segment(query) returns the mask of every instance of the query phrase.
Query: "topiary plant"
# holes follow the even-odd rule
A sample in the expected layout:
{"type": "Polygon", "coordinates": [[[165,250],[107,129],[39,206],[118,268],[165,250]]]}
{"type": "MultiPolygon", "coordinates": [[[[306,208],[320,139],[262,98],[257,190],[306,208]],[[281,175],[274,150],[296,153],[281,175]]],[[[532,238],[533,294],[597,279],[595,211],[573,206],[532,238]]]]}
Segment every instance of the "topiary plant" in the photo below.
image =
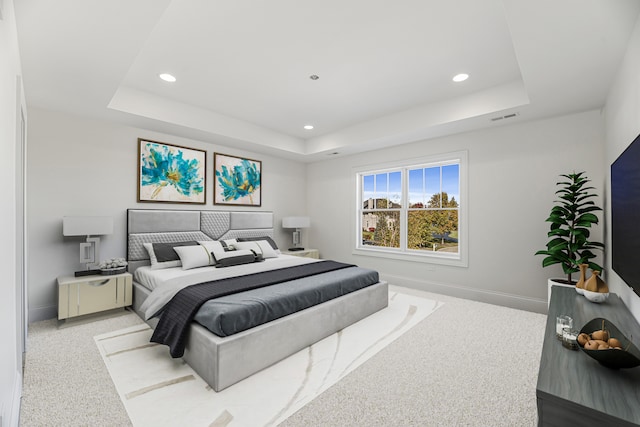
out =
{"type": "Polygon", "coordinates": [[[547,249],[538,251],[535,255],[545,255],[541,265],[545,267],[556,264],[561,264],[564,272],[567,276],[567,284],[575,284],[571,279],[572,273],[579,272],[579,264],[588,264],[590,269],[602,271],[602,267],[591,260],[597,256],[591,251],[597,249],[604,250],[604,244],[599,242],[593,242],[589,240],[590,234],[589,228],[594,224],[598,224],[598,218],[594,212],[603,210],[591,199],[597,196],[589,191],[595,188],[586,185],[591,181],[584,176],[584,172],[559,175],[569,180],[555,183],[561,188],[555,192],[558,197],[546,221],[551,223],[550,230],[547,235],[550,239],[546,245],[547,249]]]}

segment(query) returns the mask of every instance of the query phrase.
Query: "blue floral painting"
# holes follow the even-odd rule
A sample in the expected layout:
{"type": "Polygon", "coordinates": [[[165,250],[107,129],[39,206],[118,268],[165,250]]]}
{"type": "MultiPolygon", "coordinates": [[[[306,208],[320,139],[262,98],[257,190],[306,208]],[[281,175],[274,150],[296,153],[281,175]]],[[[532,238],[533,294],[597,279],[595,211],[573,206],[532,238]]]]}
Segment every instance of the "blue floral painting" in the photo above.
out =
{"type": "Polygon", "coordinates": [[[261,163],[260,161],[217,153],[214,153],[215,185],[214,204],[225,204],[255,206],[261,206],[261,163]]]}
{"type": "Polygon", "coordinates": [[[143,202],[195,203],[204,204],[206,200],[205,182],[206,172],[206,152],[201,150],[186,148],[158,142],[139,139],[139,178],[138,201],[143,202]]]}

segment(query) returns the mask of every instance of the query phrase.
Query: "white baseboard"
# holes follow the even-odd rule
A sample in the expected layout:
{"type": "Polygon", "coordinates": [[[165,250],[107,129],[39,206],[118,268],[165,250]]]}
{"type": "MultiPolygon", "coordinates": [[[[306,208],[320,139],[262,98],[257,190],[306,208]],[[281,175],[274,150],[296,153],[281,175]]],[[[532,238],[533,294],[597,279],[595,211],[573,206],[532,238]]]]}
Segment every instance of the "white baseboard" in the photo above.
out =
{"type": "Polygon", "coordinates": [[[47,319],[57,318],[57,305],[52,306],[42,307],[29,307],[28,312],[28,323],[31,323],[43,320],[49,320],[47,319]]]}
{"type": "Polygon", "coordinates": [[[0,427],[19,427],[20,408],[22,393],[22,376],[20,372],[17,372],[15,376],[11,394],[9,397],[9,401],[5,402],[0,408],[0,427]]]}
{"type": "Polygon", "coordinates": [[[418,280],[400,276],[385,274],[381,273],[380,277],[391,285],[395,285],[430,292],[442,294],[454,297],[466,299],[518,309],[546,314],[548,308],[546,300],[521,296],[512,294],[471,288],[455,285],[431,282],[426,280],[418,280]]]}

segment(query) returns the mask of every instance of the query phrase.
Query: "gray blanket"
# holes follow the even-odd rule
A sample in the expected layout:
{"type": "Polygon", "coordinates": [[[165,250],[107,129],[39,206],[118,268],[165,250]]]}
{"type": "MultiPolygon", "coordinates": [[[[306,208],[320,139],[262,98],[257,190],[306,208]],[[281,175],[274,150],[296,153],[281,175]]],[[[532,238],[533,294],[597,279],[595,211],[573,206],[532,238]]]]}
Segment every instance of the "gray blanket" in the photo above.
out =
{"type": "Polygon", "coordinates": [[[175,358],[183,356],[189,327],[196,313],[205,302],[211,299],[250,289],[254,289],[304,277],[349,267],[352,265],[331,261],[321,261],[316,263],[268,271],[259,273],[227,278],[193,285],[179,291],[161,311],[159,320],[150,341],[170,346],[170,355],[175,358]]]}
{"type": "Polygon", "coordinates": [[[253,290],[234,294],[210,300],[203,305],[195,316],[194,320],[216,335],[223,337],[237,333],[305,309],[358,290],[378,282],[379,278],[378,272],[356,266],[348,268],[337,270],[253,290]]]}

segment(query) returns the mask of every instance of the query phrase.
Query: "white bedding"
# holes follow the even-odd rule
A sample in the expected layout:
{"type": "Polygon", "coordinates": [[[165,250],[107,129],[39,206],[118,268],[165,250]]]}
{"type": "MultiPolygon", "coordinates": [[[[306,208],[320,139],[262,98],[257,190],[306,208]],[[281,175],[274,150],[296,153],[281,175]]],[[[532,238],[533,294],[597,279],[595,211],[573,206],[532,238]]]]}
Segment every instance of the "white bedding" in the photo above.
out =
{"type": "Polygon", "coordinates": [[[148,266],[139,268],[135,271],[134,280],[152,291],[141,307],[141,311],[145,314],[145,319],[148,320],[155,314],[179,291],[187,286],[208,281],[249,274],[310,263],[320,261],[315,259],[284,255],[280,255],[276,258],[270,258],[259,262],[222,268],[206,267],[184,270],[180,267],[153,270],[148,266]]]}

